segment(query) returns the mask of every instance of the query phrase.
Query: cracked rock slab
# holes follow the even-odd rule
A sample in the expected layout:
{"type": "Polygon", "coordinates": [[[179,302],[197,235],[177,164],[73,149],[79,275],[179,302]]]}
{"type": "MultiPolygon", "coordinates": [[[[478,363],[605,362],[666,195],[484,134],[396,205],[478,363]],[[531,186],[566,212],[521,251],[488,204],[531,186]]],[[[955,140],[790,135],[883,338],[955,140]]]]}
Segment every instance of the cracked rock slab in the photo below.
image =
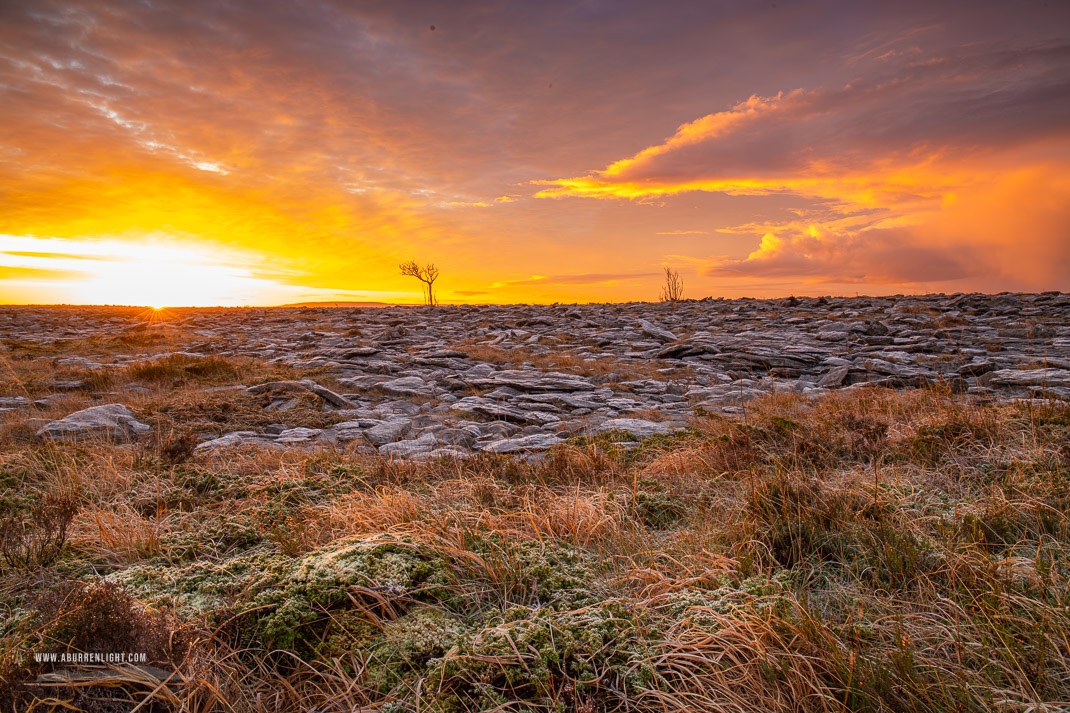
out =
{"type": "Polygon", "coordinates": [[[638,322],[644,335],[665,343],[678,341],[677,335],[670,331],[662,327],[656,325],[645,319],[639,319],[638,322]]]}
{"type": "Polygon", "coordinates": [[[434,385],[417,376],[412,376],[408,377],[404,377],[380,383],[378,387],[387,393],[396,396],[431,396],[434,391],[434,385]]]}
{"type": "Polygon", "coordinates": [[[368,442],[377,447],[383,446],[387,444],[399,441],[406,435],[412,431],[412,420],[397,420],[395,421],[387,421],[374,426],[363,431],[363,436],[368,442]]]}
{"type": "Polygon", "coordinates": [[[993,384],[1012,386],[1036,386],[1059,387],[1070,387],[1070,370],[1049,368],[1047,369],[1028,369],[1024,370],[1008,369],[993,371],[987,374],[988,380],[993,384]]]}
{"type": "Polygon", "coordinates": [[[595,433],[599,434],[622,431],[628,433],[638,439],[642,440],[656,434],[666,434],[671,433],[673,429],[664,424],[643,419],[625,418],[617,418],[604,421],[595,428],[595,433]]]}
{"type": "Polygon", "coordinates": [[[564,443],[562,439],[553,434],[542,433],[512,438],[501,439],[477,446],[480,450],[491,453],[512,453],[545,451],[556,445],[564,443]]]}
{"type": "Polygon", "coordinates": [[[341,395],[311,380],[300,380],[298,381],[276,381],[249,387],[245,390],[252,395],[270,395],[274,396],[284,393],[300,393],[305,392],[313,394],[333,406],[342,407],[351,407],[352,403],[341,395]]]}
{"type": "Polygon", "coordinates": [[[507,386],[524,391],[592,391],[597,387],[589,378],[558,372],[546,372],[531,370],[504,370],[491,373],[484,377],[477,377],[470,380],[473,385],[481,387],[489,387],[507,386]]]}

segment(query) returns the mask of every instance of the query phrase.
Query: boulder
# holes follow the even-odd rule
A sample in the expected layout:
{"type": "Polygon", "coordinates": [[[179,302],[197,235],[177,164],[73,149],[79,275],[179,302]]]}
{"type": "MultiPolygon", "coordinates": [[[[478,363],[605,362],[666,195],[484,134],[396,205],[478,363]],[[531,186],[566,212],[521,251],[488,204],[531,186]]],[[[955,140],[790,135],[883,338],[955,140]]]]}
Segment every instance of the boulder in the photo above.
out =
{"type": "Polygon", "coordinates": [[[36,432],[37,437],[43,440],[60,441],[71,441],[104,440],[119,443],[125,443],[135,440],[138,436],[151,432],[151,427],[136,420],[132,410],[121,404],[108,404],[88,408],[73,413],[59,420],[51,422],[36,432]]]}

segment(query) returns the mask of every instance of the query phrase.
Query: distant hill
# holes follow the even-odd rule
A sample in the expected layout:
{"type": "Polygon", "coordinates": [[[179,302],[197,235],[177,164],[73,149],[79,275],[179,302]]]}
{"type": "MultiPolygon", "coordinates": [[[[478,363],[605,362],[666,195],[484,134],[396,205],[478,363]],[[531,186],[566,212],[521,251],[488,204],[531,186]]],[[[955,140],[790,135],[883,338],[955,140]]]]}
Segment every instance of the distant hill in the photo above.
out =
{"type": "Polygon", "coordinates": [[[294,308],[308,307],[309,308],[364,308],[385,307],[400,306],[395,304],[382,302],[337,301],[311,301],[279,305],[279,307],[294,308]]]}

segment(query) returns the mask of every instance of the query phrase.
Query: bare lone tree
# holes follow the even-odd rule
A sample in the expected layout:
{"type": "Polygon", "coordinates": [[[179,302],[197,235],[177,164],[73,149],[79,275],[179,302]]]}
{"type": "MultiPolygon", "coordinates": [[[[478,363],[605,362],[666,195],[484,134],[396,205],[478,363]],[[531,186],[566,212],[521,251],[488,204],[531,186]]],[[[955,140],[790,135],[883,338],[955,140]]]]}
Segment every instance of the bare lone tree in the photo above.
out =
{"type": "Polygon", "coordinates": [[[677,302],[681,300],[683,295],[683,290],[682,281],[677,271],[665,265],[664,269],[665,277],[665,281],[660,298],[662,302],[677,302]]]}
{"type": "Polygon", "coordinates": [[[410,276],[416,278],[425,284],[424,296],[425,304],[429,306],[433,306],[438,304],[433,292],[433,284],[439,275],[439,271],[432,262],[427,264],[422,267],[414,260],[399,265],[400,273],[405,276],[410,276]]]}

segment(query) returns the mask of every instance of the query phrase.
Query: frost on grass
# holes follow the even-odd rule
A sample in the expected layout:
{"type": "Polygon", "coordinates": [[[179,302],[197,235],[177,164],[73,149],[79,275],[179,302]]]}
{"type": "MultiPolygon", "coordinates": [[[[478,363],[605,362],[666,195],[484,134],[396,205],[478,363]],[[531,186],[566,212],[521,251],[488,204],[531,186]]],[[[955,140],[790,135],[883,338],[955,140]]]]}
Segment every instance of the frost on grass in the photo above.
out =
{"type": "MultiPolygon", "coordinates": [[[[31,583],[23,570],[1,569],[0,672],[41,673],[23,663],[40,642],[41,606],[31,586],[82,592],[62,579],[92,581],[101,566],[111,567],[116,603],[136,599],[135,611],[191,638],[189,662],[161,655],[158,665],[175,666],[186,676],[206,675],[233,699],[270,699],[278,711],[340,708],[390,711],[583,710],[759,710],[804,711],[1053,710],[1070,695],[1070,588],[1070,429],[1066,408],[985,407],[936,394],[870,392],[812,403],[791,399],[752,402],[748,423],[703,419],[686,436],[666,437],[627,451],[598,439],[561,448],[538,462],[479,457],[460,463],[403,464],[352,457],[275,452],[175,467],[115,449],[21,453],[6,462],[10,492],[42,493],[69,486],[86,507],[72,525],[72,543],[31,583]],[[118,561],[108,556],[90,514],[121,507],[142,525],[160,523],[159,548],[118,561]]],[[[184,689],[175,689],[189,709],[209,710],[184,689]]],[[[173,640],[148,627],[143,640],[173,640]]],[[[63,605],[74,621],[89,608],[63,605]]]]}

